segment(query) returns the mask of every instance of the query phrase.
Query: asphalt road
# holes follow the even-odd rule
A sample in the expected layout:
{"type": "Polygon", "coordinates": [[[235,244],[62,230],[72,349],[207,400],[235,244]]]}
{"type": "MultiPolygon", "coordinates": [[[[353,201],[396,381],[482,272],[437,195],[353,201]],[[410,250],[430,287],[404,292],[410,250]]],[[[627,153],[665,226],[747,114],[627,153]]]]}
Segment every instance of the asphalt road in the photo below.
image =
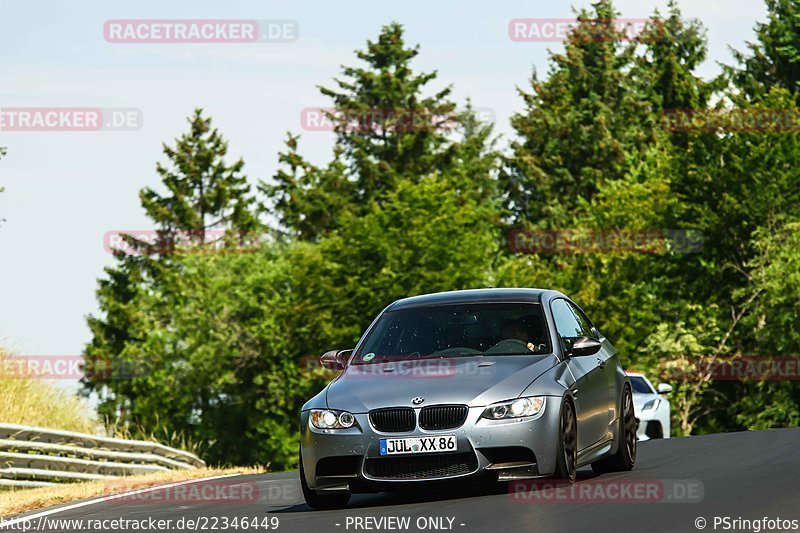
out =
{"type": "MultiPolygon", "coordinates": [[[[241,518],[248,518],[248,531],[276,530],[286,532],[417,531],[498,532],[511,531],[699,531],[696,522],[710,531],[766,531],[764,524],[735,523],[735,519],[756,520],[775,519],[800,521],[800,428],[703,436],[640,443],[636,468],[629,473],[595,476],[589,468],[579,471],[578,489],[539,487],[514,496],[504,484],[482,490],[470,489],[442,492],[420,491],[400,494],[354,495],[346,509],[331,511],[314,511],[304,505],[296,472],[249,476],[238,476],[155,490],[134,497],[102,501],[74,509],[65,508],[31,522],[28,527],[42,531],[142,531],[154,528],[164,531],[191,530],[232,530],[233,518],[238,518],[239,531],[245,529],[241,518]],[[112,523],[112,519],[154,520],[133,529],[130,524],[112,523]],[[726,530],[724,522],[714,527],[714,517],[731,519],[726,530]],[[84,524],[55,522],[82,518],[84,524]],[[159,528],[157,520],[173,520],[159,528]]],[[[790,521],[782,523],[784,529],[793,527],[790,521]]]]}

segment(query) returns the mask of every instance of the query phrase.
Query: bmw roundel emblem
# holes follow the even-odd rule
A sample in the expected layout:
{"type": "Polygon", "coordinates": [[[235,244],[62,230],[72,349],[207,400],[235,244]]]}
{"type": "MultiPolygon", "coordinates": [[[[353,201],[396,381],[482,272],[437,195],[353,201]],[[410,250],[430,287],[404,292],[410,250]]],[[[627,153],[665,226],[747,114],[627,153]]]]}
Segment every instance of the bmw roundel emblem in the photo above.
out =
{"type": "Polygon", "coordinates": [[[413,405],[419,405],[423,403],[424,402],[424,398],[420,397],[415,397],[411,400],[413,405]]]}

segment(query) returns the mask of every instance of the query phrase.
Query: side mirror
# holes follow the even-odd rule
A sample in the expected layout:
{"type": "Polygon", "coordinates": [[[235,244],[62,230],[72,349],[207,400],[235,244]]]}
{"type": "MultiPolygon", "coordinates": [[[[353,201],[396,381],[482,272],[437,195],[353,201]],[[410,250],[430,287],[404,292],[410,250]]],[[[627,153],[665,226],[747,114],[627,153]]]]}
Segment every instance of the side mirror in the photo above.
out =
{"type": "Polygon", "coordinates": [[[331,370],[344,370],[348,358],[353,350],[332,350],[323,354],[320,359],[321,365],[325,368],[331,370]]]}
{"type": "Polygon", "coordinates": [[[583,356],[594,355],[601,349],[602,345],[600,341],[587,337],[583,336],[575,339],[568,351],[569,356],[583,356]]]}
{"type": "Polygon", "coordinates": [[[672,392],[673,388],[671,385],[664,383],[659,383],[657,386],[657,392],[660,394],[664,394],[672,392]]]}

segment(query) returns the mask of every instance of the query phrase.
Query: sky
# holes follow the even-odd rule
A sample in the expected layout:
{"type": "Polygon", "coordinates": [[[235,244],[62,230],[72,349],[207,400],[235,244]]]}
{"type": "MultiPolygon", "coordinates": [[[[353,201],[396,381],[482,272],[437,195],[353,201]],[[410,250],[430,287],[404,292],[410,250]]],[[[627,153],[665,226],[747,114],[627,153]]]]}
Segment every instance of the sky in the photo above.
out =
{"type": "MultiPolygon", "coordinates": [[[[318,85],[332,86],[343,65],[359,64],[352,52],[378,36],[381,26],[396,20],[405,26],[407,42],[421,45],[414,65],[418,71],[439,71],[430,91],[452,84],[454,101],[462,105],[467,99],[496,119],[496,132],[507,140],[513,137],[508,118],[523,106],[516,87],[525,88],[533,68],[546,75],[549,51],[562,49],[556,42],[514,42],[508,35],[509,20],[520,18],[572,18],[572,6],[586,6],[589,2],[525,1],[482,2],[471,0],[379,2],[270,1],[139,1],[126,3],[89,1],[79,3],[5,0],[0,5],[0,56],[0,112],[4,108],[81,107],[134,110],[141,123],[129,130],[75,131],[0,131],[0,143],[9,153],[0,163],[0,220],[0,302],[0,344],[20,355],[79,355],[90,337],[85,317],[98,311],[95,295],[97,280],[114,259],[103,247],[104,233],[115,230],[139,230],[152,228],[139,205],[138,192],[142,187],[160,187],[154,164],[162,160],[161,143],[171,142],[186,130],[186,118],[196,106],[203,108],[230,143],[230,159],[243,157],[252,183],[273,176],[287,131],[301,134],[300,150],[313,162],[324,163],[330,155],[332,134],[302,129],[303,110],[331,105],[318,91],[318,85]],[[290,21],[296,33],[284,42],[226,43],[118,43],[103,38],[106,21],[131,19],[233,19],[290,21]]],[[[719,73],[719,63],[733,63],[729,47],[744,49],[756,22],[764,19],[766,10],[761,0],[678,0],[685,16],[699,19],[708,31],[709,54],[698,74],[707,78],[719,73]]],[[[657,6],[663,13],[666,1],[624,0],[615,3],[623,18],[647,18],[657,6]]],[[[75,380],[60,385],[75,389],[75,380]]]]}

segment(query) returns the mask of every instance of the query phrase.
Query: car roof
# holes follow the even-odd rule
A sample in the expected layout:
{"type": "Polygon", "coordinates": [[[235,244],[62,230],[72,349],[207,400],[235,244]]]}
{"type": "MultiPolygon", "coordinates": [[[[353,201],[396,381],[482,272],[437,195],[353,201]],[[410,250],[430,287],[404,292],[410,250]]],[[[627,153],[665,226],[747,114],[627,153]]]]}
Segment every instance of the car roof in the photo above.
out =
{"type": "Polygon", "coordinates": [[[482,289],[475,289],[440,292],[410,297],[395,301],[386,310],[396,310],[408,308],[461,303],[527,301],[534,303],[541,303],[544,298],[561,294],[556,291],[534,288],[486,288],[482,289]]]}

